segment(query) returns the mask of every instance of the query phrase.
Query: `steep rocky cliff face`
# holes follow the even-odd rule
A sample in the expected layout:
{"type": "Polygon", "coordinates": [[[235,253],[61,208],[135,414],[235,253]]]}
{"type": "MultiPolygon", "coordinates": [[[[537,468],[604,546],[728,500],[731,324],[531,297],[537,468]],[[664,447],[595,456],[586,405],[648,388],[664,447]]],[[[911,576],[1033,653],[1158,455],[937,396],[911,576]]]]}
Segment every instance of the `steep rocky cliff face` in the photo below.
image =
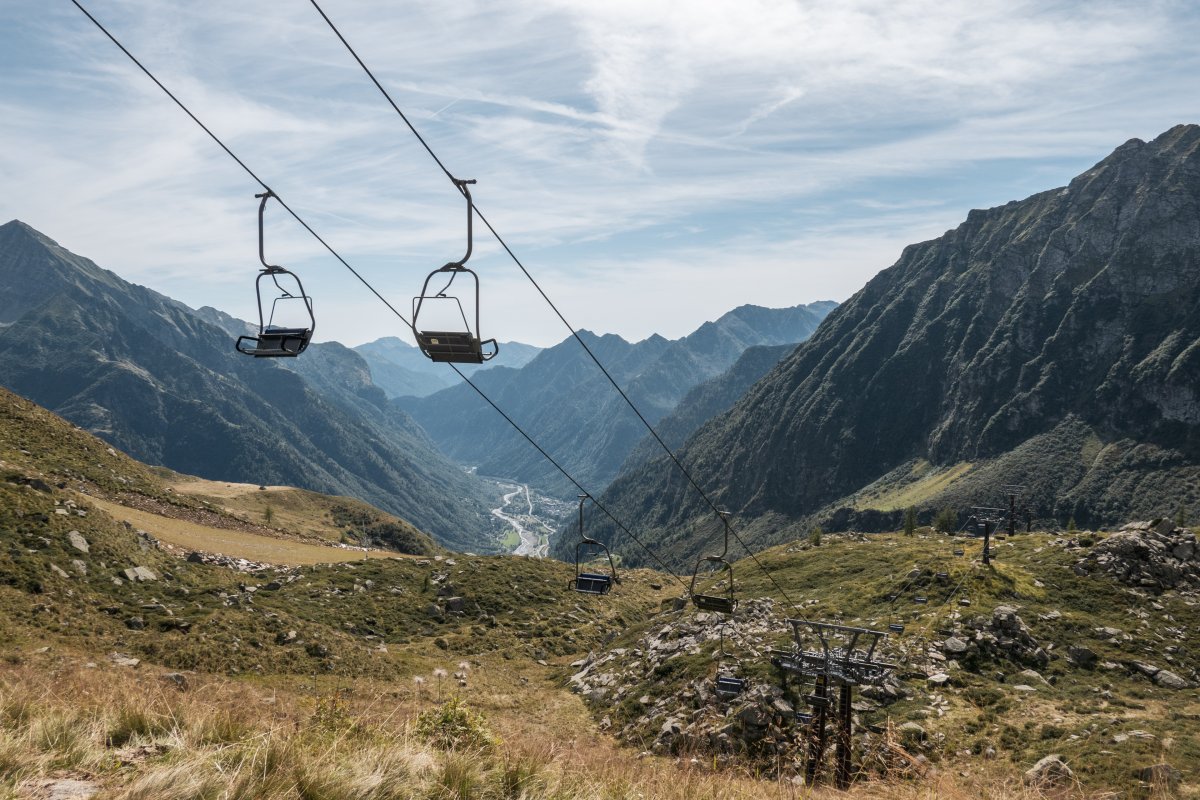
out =
{"type": "MultiPolygon", "coordinates": [[[[1025,483],[1038,515],[1072,514],[1081,522],[1103,524],[1131,514],[1155,516],[1200,503],[1200,134],[1198,126],[1177,126],[1149,143],[1133,139],[1065,186],[990,210],[972,211],[962,225],[935,240],[906,247],[900,259],[829,316],[813,337],[752,388],[735,407],[700,430],[682,451],[683,461],[718,501],[737,513],[759,543],[779,538],[838,508],[895,511],[902,501],[930,508],[948,500],[994,505],[999,483],[1025,483]],[[952,479],[928,482],[958,464],[952,479]]],[[[604,499],[624,517],[686,556],[700,547],[679,537],[682,529],[705,514],[696,494],[656,460],[615,480],[604,499]]],[[[596,532],[611,535],[599,520],[596,532]]]]}

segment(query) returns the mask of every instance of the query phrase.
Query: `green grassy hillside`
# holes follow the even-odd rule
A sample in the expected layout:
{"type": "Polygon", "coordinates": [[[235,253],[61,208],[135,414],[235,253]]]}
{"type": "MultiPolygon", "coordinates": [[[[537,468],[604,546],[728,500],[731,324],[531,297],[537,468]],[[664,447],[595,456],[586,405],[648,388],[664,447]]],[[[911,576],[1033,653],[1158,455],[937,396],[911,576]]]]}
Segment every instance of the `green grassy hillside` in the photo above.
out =
{"type": "Polygon", "coordinates": [[[979,543],[932,535],[825,536],[819,547],[797,542],[758,554],[733,566],[740,608],[724,631],[727,656],[720,657],[721,618],[692,610],[675,578],[646,570],[627,570],[611,595],[599,599],[567,591],[571,565],[506,556],[368,554],[373,559],[289,566],[294,546],[346,553],[327,544],[338,499],[301,496],[279,516],[309,519],[296,534],[257,523],[259,495],[278,491],[206,484],[181,492],[185,479],[140,465],[32,404],[7,396],[0,429],[0,797],[29,795],[47,781],[81,780],[113,797],[404,798],[756,798],[767,792],[822,794],[794,783],[803,770],[805,730],[794,719],[811,687],[782,679],[771,656],[790,647],[788,616],[881,628],[904,624],[880,649],[896,666],[892,681],[857,693],[855,797],[1038,797],[1020,776],[1044,755],[1059,754],[1075,775],[1056,790],[1078,796],[1197,797],[1200,709],[1195,689],[1200,661],[1190,647],[1200,623],[1194,543],[1167,557],[1149,547],[1156,571],[1123,570],[1122,547],[1157,541],[1155,533],[1026,535],[998,543],[995,565],[981,565],[979,543]],[[192,555],[121,518],[130,508],[155,518],[276,543],[275,556],[256,563],[192,555]],[[725,702],[712,692],[718,668],[731,669],[750,682],[742,698],[725,702]],[[473,730],[474,750],[450,746],[473,730]],[[1147,584],[1149,574],[1173,582],[1174,588],[1147,584]]]}

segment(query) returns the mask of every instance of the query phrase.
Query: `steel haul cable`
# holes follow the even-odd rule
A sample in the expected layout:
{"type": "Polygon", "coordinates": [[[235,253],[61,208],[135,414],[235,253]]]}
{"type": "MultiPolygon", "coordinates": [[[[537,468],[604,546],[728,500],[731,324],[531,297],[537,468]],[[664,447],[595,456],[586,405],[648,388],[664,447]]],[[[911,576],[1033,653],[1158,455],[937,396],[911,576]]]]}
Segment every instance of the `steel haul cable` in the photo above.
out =
{"type": "MultiPolygon", "coordinates": [[[[233,160],[256,182],[266,191],[271,191],[269,186],[252,170],[146,67],[100,22],[77,0],[70,1],[182,110],[233,160]]],[[[272,192],[276,199],[302,227],[315,238],[398,318],[407,325],[411,326],[407,319],[305,221],[279,197],[277,193],[272,192]]],[[[458,375],[489,404],[575,486],[591,497],[584,487],[563,468],[473,382],[454,366],[458,375]]],[[[652,559],[687,590],[687,585],[645,544],[604,506],[592,497],[593,501],[621,530],[650,555],[652,559]]]]}

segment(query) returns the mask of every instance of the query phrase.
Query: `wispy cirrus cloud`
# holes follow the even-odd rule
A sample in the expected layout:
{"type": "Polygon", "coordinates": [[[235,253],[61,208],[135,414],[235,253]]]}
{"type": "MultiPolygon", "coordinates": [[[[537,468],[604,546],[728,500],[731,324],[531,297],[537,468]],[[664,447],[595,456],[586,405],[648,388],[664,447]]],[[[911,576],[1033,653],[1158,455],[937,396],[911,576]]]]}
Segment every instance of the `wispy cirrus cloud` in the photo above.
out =
{"type": "MultiPolygon", "coordinates": [[[[1188,3],[885,2],[605,0],[527,0],[498,4],[418,0],[385,8],[365,0],[325,0],[324,6],[455,175],[479,178],[477,202],[531,268],[557,287],[572,319],[630,335],[682,335],[733,301],[771,304],[846,297],[897,256],[902,244],[950,228],[970,207],[1004,202],[1061,183],[1131,136],[1147,137],[1200,115],[1194,81],[1199,13],[1188,3]]],[[[17,0],[0,8],[0,181],[0,218],[18,217],[123,275],[188,301],[244,314],[255,257],[255,185],[72,7],[17,0]]],[[[95,2],[88,7],[268,183],[369,277],[401,299],[463,245],[463,202],[308,4],[95,2]]],[[[363,307],[369,300],[339,265],[279,210],[268,218],[269,249],[283,262],[302,267],[327,316],[321,333],[353,343],[394,331],[394,322],[363,307]]],[[[508,337],[548,343],[565,333],[532,309],[539,299],[513,277],[495,242],[477,242],[491,306],[485,313],[508,337]]]]}

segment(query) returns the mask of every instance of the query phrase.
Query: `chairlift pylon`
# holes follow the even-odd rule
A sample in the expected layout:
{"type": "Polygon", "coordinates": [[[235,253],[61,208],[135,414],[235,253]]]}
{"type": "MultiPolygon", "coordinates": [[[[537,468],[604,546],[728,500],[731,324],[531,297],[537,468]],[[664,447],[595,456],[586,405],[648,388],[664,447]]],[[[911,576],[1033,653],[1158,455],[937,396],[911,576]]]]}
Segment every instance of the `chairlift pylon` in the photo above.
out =
{"type": "Polygon", "coordinates": [[[728,548],[729,533],[728,512],[717,512],[724,526],[724,549],[720,555],[703,556],[697,561],[690,587],[690,597],[694,605],[701,610],[732,614],[737,604],[734,593],[733,568],[726,559],[728,548]],[[724,594],[713,594],[697,593],[696,588],[701,569],[706,563],[718,565],[718,570],[727,574],[727,588],[724,594]]]}
{"type": "Polygon", "coordinates": [[[296,357],[306,349],[315,329],[312,300],[306,293],[298,276],[281,266],[267,264],[264,252],[264,209],[269,198],[278,197],[269,189],[263,193],[254,196],[261,199],[258,212],[258,239],[261,268],[255,283],[259,320],[258,336],[242,335],[234,342],[237,352],[256,357],[296,357]],[[280,294],[271,301],[269,314],[264,314],[263,281],[268,277],[280,294]],[[285,309],[284,324],[277,323],[276,314],[285,309]],[[303,314],[295,315],[302,305],[303,314]]]}
{"type": "Polygon", "coordinates": [[[604,544],[588,537],[584,533],[583,509],[585,501],[590,498],[586,493],[579,496],[579,529],[580,541],[576,544],[575,559],[575,577],[568,582],[568,588],[580,593],[598,595],[608,594],[614,582],[618,582],[616,570],[610,551],[604,544]],[[591,559],[581,558],[585,547],[599,548],[607,558],[610,572],[606,574],[601,572],[582,572],[582,565],[591,559]]]}
{"type": "MultiPolygon", "coordinates": [[[[477,274],[465,265],[473,251],[473,202],[468,185],[477,181],[454,179],[454,183],[467,201],[467,249],[463,257],[431,272],[425,280],[420,295],[413,299],[411,328],[418,346],[427,357],[436,362],[447,363],[482,363],[498,355],[498,344],[494,338],[480,341],[479,279],[477,274]],[[422,330],[419,324],[421,312],[430,308],[433,303],[444,309],[457,309],[457,317],[461,319],[461,330],[422,330]],[[474,283],[474,310],[475,324],[473,330],[459,299],[446,293],[459,275],[468,275],[474,283]],[[449,276],[441,290],[430,293],[430,283],[445,276],[449,276]],[[491,344],[490,350],[485,350],[483,346],[491,344]]],[[[444,325],[447,321],[440,318],[437,322],[444,325]]]]}

